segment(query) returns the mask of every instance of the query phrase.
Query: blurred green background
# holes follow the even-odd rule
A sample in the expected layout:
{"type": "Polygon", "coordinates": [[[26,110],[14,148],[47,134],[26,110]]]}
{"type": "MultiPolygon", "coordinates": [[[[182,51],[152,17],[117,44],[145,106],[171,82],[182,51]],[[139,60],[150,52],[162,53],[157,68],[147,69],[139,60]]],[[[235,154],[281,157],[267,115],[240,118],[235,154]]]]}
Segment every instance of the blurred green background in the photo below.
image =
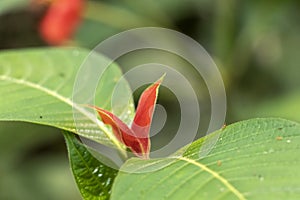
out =
{"type": "MultiPolygon", "coordinates": [[[[158,1],[148,0],[126,0],[122,1],[112,0],[96,1],[87,1],[82,22],[75,35],[68,45],[84,47],[91,49],[101,41],[121,31],[137,27],[152,26],[164,27],[176,30],[186,34],[200,43],[214,59],[222,74],[226,88],[228,102],[226,123],[231,123],[245,119],[256,117],[280,117],[300,122],[300,22],[300,1],[296,0],[281,1],[277,0],[272,1],[202,0],[162,0],[158,1]]],[[[23,123],[0,122],[0,199],[81,199],[69,169],[66,150],[62,135],[55,129],[47,127],[23,123]]],[[[34,47],[39,46],[48,46],[38,34],[37,25],[45,12],[46,8],[36,10],[32,9],[28,0],[0,0],[0,50],[34,47]]],[[[163,90],[159,102],[167,107],[168,115],[168,123],[164,130],[165,135],[172,130],[177,122],[176,113],[177,106],[175,97],[163,90]]],[[[202,96],[202,102],[209,104],[209,97],[199,83],[198,96],[202,96]]],[[[203,110],[204,121],[209,119],[209,106],[203,110]]],[[[124,72],[129,70],[130,66],[122,65],[122,58],[120,63],[124,72]]],[[[158,146],[158,138],[154,138],[153,145],[158,146]]],[[[136,102],[140,91],[134,92],[136,102]]],[[[193,87],[197,88],[197,81],[193,87]]]]}

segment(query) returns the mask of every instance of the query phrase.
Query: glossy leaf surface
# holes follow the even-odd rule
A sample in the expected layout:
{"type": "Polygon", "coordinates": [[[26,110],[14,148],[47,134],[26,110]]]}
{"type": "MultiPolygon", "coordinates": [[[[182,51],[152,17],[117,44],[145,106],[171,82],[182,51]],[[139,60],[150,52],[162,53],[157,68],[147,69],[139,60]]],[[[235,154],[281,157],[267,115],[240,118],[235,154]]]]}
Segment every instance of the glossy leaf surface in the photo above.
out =
{"type": "Polygon", "coordinates": [[[300,170],[299,172],[300,159],[299,155],[300,149],[300,126],[298,123],[280,119],[254,119],[236,123],[212,134],[220,134],[218,141],[207,156],[203,158],[199,159],[199,153],[204,141],[203,138],[194,142],[185,152],[183,156],[170,159],[141,160],[132,158],[122,167],[127,172],[120,172],[117,177],[113,186],[112,195],[111,199],[154,199],[184,199],[188,200],[197,199],[241,199],[300,199],[300,170]],[[163,168],[159,167],[163,164],[167,166],[163,168]]]}
{"type": "MultiPolygon", "coordinates": [[[[67,48],[56,48],[44,49],[37,49],[10,51],[5,51],[0,53],[0,111],[0,121],[22,121],[51,126],[72,132],[110,146],[115,146],[109,136],[105,125],[100,125],[91,120],[88,115],[93,113],[86,110],[81,106],[72,102],[72,98],[75,78],[83,62],[89,54],[89,51],[83,49],[67,48]],[[74,119],[74,111],[80,115],[75,124],[74,119]]],[[[105,70],[99,81],[99,86],[95,92],[96,101],[96,105],[104,108],[110,110],[110,102],[112,95],[112,91],[122,74],[118,66],[113,64],[105,70]]],[[[131,98],[128,105],[120,106],[115,111],[122,120],[126,122],[133,120],[134,110],[133,102],[131,98]]],[[[104,61],[101,55],[95,54],[93,58],[95,63],[100,63],[104,61]]],[[[124,82],[122,91],[131,95],[131,90],[126,82],[124,82]]],[[[100,65],[95,65],[95,70],[103,70],[100,65]]]]}
{"type": "Polygon", "coordinates": [[[111,192],[111,187],[114,180],[116,176],[118,171],[109,167],[105,165],[95,158],[93,156],[85,146],[78,141],[73,133],[63,132],[67,144],[68,150],[70,163],[73,174],[78,187],[83,198],[88,200],[95,199],[109,199],[111,192]]]}

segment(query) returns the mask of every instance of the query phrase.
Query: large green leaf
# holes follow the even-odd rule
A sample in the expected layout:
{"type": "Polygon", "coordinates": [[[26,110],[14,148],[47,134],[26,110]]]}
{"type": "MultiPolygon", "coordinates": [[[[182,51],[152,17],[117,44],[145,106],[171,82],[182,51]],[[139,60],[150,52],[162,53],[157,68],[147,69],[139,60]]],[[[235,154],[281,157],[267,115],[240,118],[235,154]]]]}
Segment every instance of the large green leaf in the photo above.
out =
{"type": "MultiPolygon", "coordinates": [[[[112,145],[112,141],[116,145],[121,149],[121,145],[116,140],[110,131],[103,124],[91,119],[90,115],[96,116],[82,106],[71,100],[73,93],[74,82],[78,71],[85,58],[88,56],[89,52],[85,50],[68,48],[62,49],[55,48],[51,49],[40,49],[9,51],[0,52],[0,121],[22,121],[52,126],[78,134],[108,145],[112,145]],[[81,116],[77,118],[76,125],[73,117],[74,111],[81,116]]],[[[118,65],[112,64],[104,71],[104,67],[100,63],[108,60],[102,56],[97,54],[93,54],[93,63],[92,70],[103,70],[99,84],[95,92],[96,100],[96,105],[105,109],[111,110],[111,105],[110,103],[114,87],[122,75],[118,65]]],[[[125,121],[129,121],[133,118],[134,108],[131,98],[127,105],[119,106],[115,113],[125,121]]],[[[122,88],[123,92],[131,95],[130,89],[127,83],[123,79],[122,88]]]]}
{"type": "Polygon", "coordinates": [[[199,152],[203,143],[204,139],[201,139],[195,142],[185,151],[184,155],[179,157],[168,160],[169,164],[164,168],[154,171],[148,172],[156,168],[160,168],[162,164],[166,164],[166,159],[159,159],[146,161],[138,159],[131,159],[126,162],[123,168],[124,172],[120,172],[115,180],[112,191],[111,199],[186,199],[184,200],[196,199],[300,199],[300,173],[299,169],[300,163],[300,126],[298,123],[279,119],[255,119],[236,123],[212,134],[220,134],[219,139],[208,155],[200,159],[199,152]]]}
{"type": "Polygon", "coordinates": [[[69,158],[71,166],[72,171],[79,189],[81,193],[83,198],[87,200],[94,200],[109,199],[112,184],[116,176],[118,171],[107,166],[103,164],[92,155],[87,148],[76,139],[74,134],[66,132],[64,132],[64,136],[67,144],[69,154],[69,158]]]}

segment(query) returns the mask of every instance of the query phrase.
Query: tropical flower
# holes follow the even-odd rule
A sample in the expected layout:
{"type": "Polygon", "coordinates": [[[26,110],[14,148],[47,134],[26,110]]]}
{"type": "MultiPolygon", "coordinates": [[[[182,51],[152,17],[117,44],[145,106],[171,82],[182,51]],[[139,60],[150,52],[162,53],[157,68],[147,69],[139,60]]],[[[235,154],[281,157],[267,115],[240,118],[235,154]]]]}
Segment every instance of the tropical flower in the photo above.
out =
{"type": "Polygon", "coordinates": [[[61,45],[70,38],[71,38],[73,34],[78,26],[80,22],[84,6],[84,0],[50,0],[49,7],[46,12],[39,25],[39,31],[42,37],[48,44],[53,45],[61,45]]]}
{"type": "Polygon", "coordinates": [[[130,128],[120,119],[112,113],[108,111],[98,107],[94,106],[89,106],[96,110],[104,123],[111,126],[114,134],[119,141],[124,144],[137,156],[144,159],[148,159],[150,150],[150,140],[149,136],[150,128],[157,98],[158,92],[159,87],[162,81],[163,77],[150,86],[141,94],[134,119],[130,128]]]}

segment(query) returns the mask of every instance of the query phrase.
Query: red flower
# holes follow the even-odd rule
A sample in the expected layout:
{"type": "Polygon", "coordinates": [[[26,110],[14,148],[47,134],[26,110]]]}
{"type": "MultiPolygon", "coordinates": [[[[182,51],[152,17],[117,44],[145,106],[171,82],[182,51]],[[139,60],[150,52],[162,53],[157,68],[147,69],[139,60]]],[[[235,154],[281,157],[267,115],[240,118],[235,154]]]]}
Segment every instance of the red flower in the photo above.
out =
{"type": "Polygon", "coordinates": [[[42,37],[45,41],[51,45],[61,45],[72,36],[76,29],[80,21],[84,5],[84,0],[52,0],[48,9],[45,15],[42,19],[39,26],[39,31],[42,37]]]}
{"type": "Polygon", "coordinates": [[[131,149],[134,154],[141,158],[148,159],[150,150],[150,140],[149,135],[152,118],[157,98],[158,92],[159,87],[162,81],[163,77],[157,81],[146,89],[142,94],[140,98],[134,119],[130,129],[123,121],[122,121],[116,116],[110,112],[95,106],[89,106],[96,110],[104,123],[110,125],[117,139],[131,149]]]}

